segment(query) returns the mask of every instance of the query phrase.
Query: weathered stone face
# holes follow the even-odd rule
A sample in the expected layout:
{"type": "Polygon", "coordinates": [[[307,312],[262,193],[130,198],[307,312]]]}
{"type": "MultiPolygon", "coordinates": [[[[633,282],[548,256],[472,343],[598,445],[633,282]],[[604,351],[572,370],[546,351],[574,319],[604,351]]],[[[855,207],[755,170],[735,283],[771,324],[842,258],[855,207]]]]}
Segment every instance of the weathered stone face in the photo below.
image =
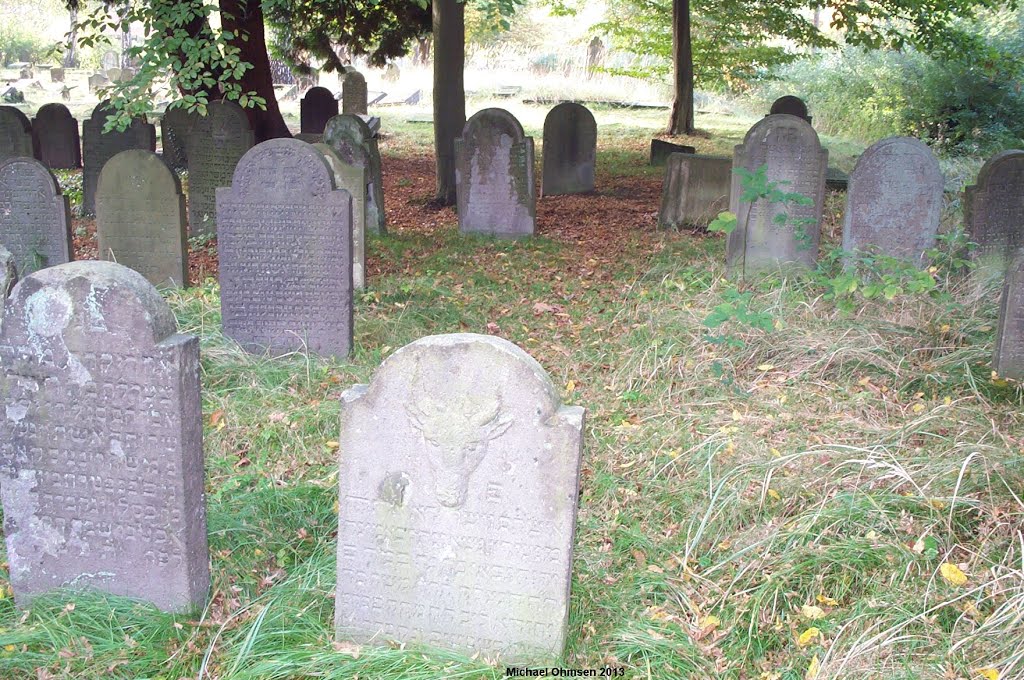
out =
{"type": "Polygon", "coordinates": [[[177,169],[184,169],[188,168],[187,145],[187,140],[199,116],[182,108],[175,107],[166,110],[161,119],[161,138],[162,152],[165,162],[171,167],[177,169]]]}
{"type": "Polygon", "coordinates": [[[0,415],[0,482],[11,583],[18,606],[28,606],[33,596],[61,587],[94,588],[113,594],[144,599],[167,611],[189,611],[204,605],[209,585],[205,516],[198,338],[176,334],[174,319],[164,300],[139,274],[117,264],[91,261],[65,264],[32,274],[18,284],[6,307],[0,343],[2,411],[0,415]]]}
{"type": "Polygon", "coordinates": [[[658,139],[652,139],[650,146],[650,159],[649,164],[652,166],[660,166],[665,165],[669,157],[676,153],[693,154],[697,153],[695,147],[676,144],[658,139]]]}
{"type": "Polygon", "coordinates": [[[24,157],[31,158],[35,156],[34,152],[31,123],[24,113],[12,106],[0,106],[0,163],[13,158],[24,157]]]}
{"type": "Polygon", "coordinates": [[[729,210],[737,215],[737,226],[727,239],[727,264],[730,276],[740,278],[768,270],[794,267],[815,268],[817,259],[824,198],[828,151],[821,147],[816,133],[810,125],[796,116],[780,114],[767,116],[749,130],[743,143],[735,147],[729,210]],[[738,167],[753,171],[766,164],[768,182],[786,183],[780,187],[784,192],[801,194],[813,200],[810,205],[782,204],[759,200],[752,204],[739,201],[742,194],[742,178],[734,172],[738,167]],[[788,217],[784,225],[776,221],[781,213],[788,217]]]}
{"type": "Polygon", "coordinates": [[[6,305],[6,301],[18,279],[15,265],[14,256],[0,245],[0,321],[2,321],[4,310],[6,305]]]}
{"type": "Polygon", "coordinates": [[[110,84],[110,80],[102,72],[88,77],[87,82],[87,87],[90,92],[96,92],[97,90],[110,84]]]}
{"type": "Polygon", "coordinates": [[[17,270],[25,275],[43,268],[69,262],[72,256],[72,242],[68,200],[61,193],[54,175],[36,159],[20,157],[0,164],[0,244],[12,253],[17,270]]]}
{"type": "Polygon", "coordinates": [[[365,189],[366,185],[364,168],[343,162],[334,150],[325,143],[312,144],[324,157],[333,172],[336,188],[346,190],[352,198],[353,214],[352,219],[353,287],[360,290],[365,288],[365,226],[366,212],[365,189]]]}
{"type": "Polygon", "coordinates": [[[1021,381],[1024,380],[1024,255],[1019,250],[1012,259],[1007,271],[1001,299],[993,361],[993,367],[1000,377],[1021,381]]]}
{"type": "Polygon", "coordinates": [[[533,139],[525,136],[522,127],[512,114],[502,109],[492,108],[477,112],[466,123],[462,136],[455,141],[457,202],[460,232],[477,233],[507,238],[513,238],[532,235],[535,231],[536,209],[536,191],[534,179],[534,154],[533,139]]]}
{"type": "Polygon", "coordinates": [[[808,109],[806,104],[801,98],[790,95],[786,95],[775,100],[770,108],[769,115],[780,114],[784,114],[793,115],[803,119],[810,124],[813,118],[808,113],[808,109]]]}
{"type": "Polygon", "coordinates": [[[594,190],[596,157],[597,125],[593,115],[586,107],[574,103],[561,103],[554,107],[544,119],[542,196],[586,193],[594,190]]]}
{"type": "Polygon", "coordinates": [[[50,169],[72,169],[81,167],[81,146],[78,122],[71,114],[67,107],[59,103],[47,103],[40,108],[32,122],[32,131],[39,154],[39,159],[50,169]]]}
{"type": "Polygon", "coordinates": [[[668,159],[663,187],[661,209],[659,215],[659,227],[675,229],[689,227],[705,228],[721,211],[728,210],[732,177],[732,159],[724,157],[684,154],[672,154],[668,159]]]}
{"type": "Polygon", "coordinates": [[[365,77],[357,71],[351,70],[345,76],[342,86],[342,113],[346,114],[367,115],[368,111],[368,92],[365,77]]]}
{"type": "Polygon", "coordinates": [[[209,103],[206,116],[200,116],[195,119],[191,132],[186,137],[186,151],[189,173],[188,213],[189,221],[189,233],[193,235],[217,233],[216,189],[230,185],[237,163],[254,144],[254,136],[244,111],[236,102],[218,101],[209,103]]]}
{"type": "Polygon", "coordinates": [[[909,261],[918,266],[924,264],[925,251],[933,247],[941,215],[944,180],[937,161],[925,143],[911,137],[893,137],[876,142],[861,155],[849,180],[843,231],[843,249],[850,252],[872,252],[909,261]]]}
{"type": "Polygon", "coordinates": [[[579,407],[563,407],[546,372],[525,352],[503,339],[471,333],[425,337],[399,350],[382,364],[369,386],[356,386],[342,395],[336,627],[339,638],[379,644],[392,640],[446,647],[468,653],[499,654],[506,661],[558,657],[565,642],[584,410],[579,407]]]}
{"type": "Polygon", "coordinates": [[[326,88],[317,86],[308,90],[300,103],[300,124],[302,133],[322,134],[327,121],[331,118],[339,114],[339,107],[338,102],[333,93],[326,88]]]}
{"type": "Polygon", "coordinates": [[[972,255],[981,270],[988,273],[1001,274],[1007,271],[1014,256],[1024,245],[1024,150],[1010,150],[997,154],[987,161],[979,173],[976,185],[966,187],[964,197],[964,211],[966,228],[970,238],[977,246],[972,255]]]}
{"type": "Polygon", "coordinates": [[[141,274],[151,283],[158,286],[184,286],[188,284],[187,242],[185,220],[185,201],[178,178],[161,157],[150,151],[130,150],[120,153],[107,162],[100,176],[97,194],[96,220],[99,258],[117,262],[141,274]]]}
{"type": "Polygon", "coordinates": [[[331,118],[325,127],[323,138],[323,142],[333,149],[345,164],[363,168],[365,172],[367,184],[365,202],[367,232],[374,234],[386,234],[381,161],[377,141],[365,121],[355,115],[343,114],[331,118]]]}
{"type": "Polygon", "coordinates": [[[122,132],[114,130],[104,133],[103,129],[109,116],[113,111],[105,100],[95,107],[89,119],[85,120],[82,125],[83,155],[83,214],[95,214],[95,195],[100,172],[108,160],[118,153],[130,149],[139,149],[155,151],[156,139],[155,126],[142,119],[134,119],[128,128],[122,132]]]}
{"type": "Polygon", "coordinates": [[[324,157],[310,145],[295,139],[272,139],[253,148],[238,163],[230,188],[217,189],[222,320],[224,333],[250,351],[308,351],[339,357],[348,356],[352,345],[352,200],[347,191],[335,189],[332,173],[324,157]]]}

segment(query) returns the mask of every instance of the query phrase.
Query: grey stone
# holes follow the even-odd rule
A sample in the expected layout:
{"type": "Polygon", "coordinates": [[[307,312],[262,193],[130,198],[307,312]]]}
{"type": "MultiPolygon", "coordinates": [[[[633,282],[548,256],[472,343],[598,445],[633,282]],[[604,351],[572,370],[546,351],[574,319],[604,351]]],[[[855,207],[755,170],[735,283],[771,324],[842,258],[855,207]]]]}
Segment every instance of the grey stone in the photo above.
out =
{"type": "Polygon", "coordinates": [[[331,118],[339,114],[339,107],[338,102],[333,93],[325,87],[316,86],[307,91],[300,103],[300,125],[302,133],[322,134],[327,121],[331,118]]]}
{"type": "Polygon", "coordinates": [[[129,149],[140,149],[155,151],[156,143],[155,126],[146,122],[145,118],[134,118],[125,131],[112,130],[108,132],[103,132],[108,118],[113,111],[108,101],[103,101],[95,107],[89,119],[85,120],[82,125],[83,157],[83,213],[91,215],[95,213],[95,196],[99,175],[106,162],[116,154],[129,149]]]}
{"type": "Polygon", "coordinates": [[[188,169],[188,203],[189,231],[191,235],[217,234],[216,189],[230,185],[235,168],[239,161],[254,144],[254,135],[245,112],[237,103],[229,101],[215,101],[208,104],[207,115],[196,117],[191,131],[186,138],[188,169]]]}
{"type": "Polygon", "coordinates": [[[0,416],[0,478],[10,579],[17,605],[27,607],[34,596],[57,588],[90,589],[146,600],[169,612],[192,612],[204,606],[209,586],[208,556],[205,515],[198,338],[177,334],[173,315],[157,291],[137,273],[114,263],[81,261],[41,270],[20,281],[9,300],[0,337],[0,378],[4,409],[0,416]]]}
{"type": "Polygon", "coordinates": [[[25,157],[31,158],[35,157],[31,123],[23,112],[12,106],[0,106],[0,163],[12,158],[25,157]]]}
{"type": "Polygon", "coordinates": [[[120,82],[123,76],[122,69],[118,68],[109,68],[105,70],[105,74],[108,80],[114,82],[120,82]]]}
{"type": "Polygon", "coordinates": [[[166,109],[160,121],[162,154],[166,162],[174,169],[184,169],[188,168],[187,145],[187,140],[199,115],[179,107],[166,109]]]}
{"type": "Polygon", "coordinates": [[[102,69],[107,70],[117,68],[121,62],[120,56],[115,51],[109,50],[104,52],[100,59],[102,69]]]}
{"type": "Polygon", "coordinates": [[[650,146],[650,156],[649,165],[657,167],[666,163],[670,155],[677,153],[696,154],[695,147],[677,144],[658,139],[652,139],[650,146]]]}
{"type": "Polygon", "coordinates": [[[12,253],[17,270],[24,276],[37,270],[69,262],[72,258],[72,243],[69,205],[51,171],[34,158],[20,157],[0,164],[0,244],[12,253]]]}
{"type": "Polygon", "coordinates": [[[342,114],[329,120],[324,131],[323,142],[333,149],[344,163],[364,168],[366,172],[366,232],[374,234],[386,234],[381,160],[377,142],[367,124],[358,115],[342,114]]]}
{"type": "Polygon", "coordinates": [[[828,167],[826,177],[826,187],[832,190],[844,192],[848,190],[849,180],[849,175],[838,168],[832,167],[828,167]]]}
{"type": "Polygon", "coordinates": [[[966,187],[964,194],[964,219],[968,236],[977,245],[972,256],[982,271],[1005,273],[1013,258],[1024,245],[1024,150],[1009,150],[997,154],[986,162],[979,172],[976,185],[966,187]]]}
{"type": "Polygon", "coordinates": [[[469,654],[500,655],[505,663],[559,657],[565,642],[585,409],[563,406],[545,370],[518,346],[500,338],[471,334],[428,336],[404,347],[385,360],[369,384],[354,387],[342,394],[340,443],[338,559],[335,621],[338,638],[383,645],[390,640],[450,648],[469,654]]]}
{"type": "Polygon", "coordinates": [[[88,91],[94,93],[98,90],[109,85],[111,81],[103,74],[95,74],[88,77],[87,82],[88,91]]]}
{"type": "Polygon", "coordinates": [[[0,321],[2,321],[7,298],[8,298],[18,280],[17,270],[14,256],[0,244],[0,321]]]}
{"type": "Polygon", "coordinates": [[[477,233],[510,238],[532,235],[535,231],[536,211],[536,189],[534,179],[534,152],[533,139],[526,136],[518,120],[510,112],[497,108],[488,108],[475,113],[466,123],[461,136],[455,143],[457,205],[460,231],[464,233],[477,233]]]}
{"type": "Polygon", "coordinates": [[[676,229],[687,227],[705,228],[719,213],[728,209],[732,179],[732,159],[725,157],[676,153],[670,155],[666,166],[659,217],[659,226],[663,228],[676,229]]]}
{"type": "Polygon", "coordinates": [[[356,70],[350,70],[345,76],[342,85],[342,113],[349,114],[366,115],[368,111],[368,97],[367,84],[364,76],[356,70]]]}
{"type": "Polygon", "coordinates": [[[299,133],[292,136],[294,139],[298,139],[309,144],[317,144],[323,142],[323,133],[299,133]]]}
{"type": "Polygon", "coordinates": [[[178,178],[161,157],[149,151],[135,149],[121,152],[106,163],[99,179],[96,202],[96,223],[99,258],[117,262],[141,274],[154,286],[188,286],[188,272],[185,201],[178,178]]]}
{"type": "Polygon", "coordinates": [[[993,368],[1000,377],[1024,382],[1024,253],[1018,251],[1012,258],[1007,270],[999,311],[997,332],[993,360],[993,368]]]}
{"type": "Polygon", "coordinates": [[[566,102],[557,105],[546,115],[543,131],[543,155],[542,196],[586,193],[594,191],[595,180],[597,125],[593,114],[585,107],[579,104],[566,102]]]}
{"type": "Polygon", "coordinates": [[[312,146],[295,139],[272,139],[253,148],[239,161],[230,187],[217,190],[218,238],[223,332],[248,350],[281,352],[302,351],[344,357],[351,351],[353,332],[352,255],[352,201],[348,191],[336,189],[331,169],[321,153],[312,146]]]}
{"type": "Polygon", "coordinates": [[[73,169],[81,167],[81,142],[78,122],[65,105],[58,103],[49,103],[41,106],[32,122],[32,131],[39,154],[39,159],[51,169],[73,169]]]}
{"type": "Polygon", "coordinates": [[[727,239],[727,265],[730,276],[741,279],[761,271],[792,267],[815,268],[817,259],[824,199],[828,151],[822,148],[816,133],[810,124],[798,117],[786,114],[768,115],[749,129],[742,144],[736,146],[734,152],[732,185],[730,191],[730,211],[737,216],[737,226],[727,239]],[[742,180],[735,170],[739,168],[754,171],[766,164],[768,182],[778,182],[783,191],[801,194],[813,200],[811,205],[786,205],[761,199],[751,203],[741,202],[742,180]],[[784,224],[778,223],[779,215],[788,216],[784,224]]]}
{"type": "Polygon", "coordinates": [[[322,143],[316,143],[312,145],[322,153],[333,173],[336,188],[348,191],[352,198],[352,247],[353,287],[360,290],[365,288],[365,259],[366,185],[364,168],[344,162],[331,147],[322,143]]]}
{"type": "Polygon", "coordinates": [[[907,137],[891,137],[875,143],[860,156],[849,180],[843,230],[843,249],[848,252],[876,253],[924,265],[925,251],[933,247],[941,216],[944,180],[938,163],[928,146],[918,139],[907,137]]]}
{"type": "Polygon", "coordinates": [[[812,123],[812,118],[808,113],[807,105],[801,98],[791,95],[785,95],[775,100],[771,106],[769,115],[780,114],[784,114],[793,115],[803,119],[810,124],[812,123]]]}
{"type": "Polygon", "coordinates": [[[55,67],[49,70],[51,82],[64,82],[65,78],[65,68],[55,67]]]}

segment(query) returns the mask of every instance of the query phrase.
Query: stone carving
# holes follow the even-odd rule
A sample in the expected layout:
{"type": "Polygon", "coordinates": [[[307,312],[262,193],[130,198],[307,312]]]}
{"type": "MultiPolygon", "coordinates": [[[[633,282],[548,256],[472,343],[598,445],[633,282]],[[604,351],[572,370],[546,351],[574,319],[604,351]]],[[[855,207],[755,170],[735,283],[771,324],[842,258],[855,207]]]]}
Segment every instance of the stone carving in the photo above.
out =
{"type": "Polygon", "coordinates": [[[365,77],[355,69],[347,71],[342,84],[342,113],[348,114],[367,115],[368,111],[368,92],[365,77]]]}
{"type": "Polygon", "coordinates": [[[188,168],[187,145],[187,140],[199,115],[180,107],[168,108],[161,118],[161,135],[162,155],[169,166],[175,169],[182,170],[188,168]]]}
{"type": "Polygon", "coordinates": [[[964,194],[964,213],[966,229],[970,238],[976,245],[972,255],[981,270],[1002,275],[1008,268],[1014,256],[1024,245],[1024,150],[1009,150],[995,155],[987,161],[980,171],[975,185],[966,187],[964,194]]]}
{"type": "Polygon", "coordinates": [[[188,198],[189,233],[193,235],[217,233],[216,189],[229,186],[238,162],[253,145],[254,135],[245,112],[237,103],[229,101],[214,101],[207,106],[207,115],[195,117],[191,132],[186,137],[186,153],[189,171],[188,198]]]}
{"type": "Polygon", "coordinates": [[[650,159],[649,164],[652,166],[660,166],[665,164],[670,156],[675,153],[696,154],[695,147],[677,144],[658,139],[652,139],[650,146],[650,159]]]}
{"type": "Polygon", "coordinates": [[[50,169],[72,169],[81,167],[81,143],[78,123],[65,105],[58,103],[47,103],[40,108],[32,122],[32,131],[36,146],[39,152],[39,159],[50,169]]]}
{"type": "Polygon", "coordinates": [[[25,157],[31,158],[35,157],[31,123],[25,114],[13,106],[0,106],[0,163],[12,158],[25,157]]]}
{"type": "Polygon", "coordinates": [[[113,111],[108,102],[104,101],[95,107],[89,119],[85,120],[82,125],[83,155],[83,214],[95,214],[95,194],[100,172],[107,161],[121,151],[132,149],[140,149],[155,151],[156,139],[155,126],[146,122],[142,117],[134,119],[125,131],[112,130],[108,132],[102,132],[108,118],[113,111]]]}
{"type": "Polygon", "coordinates": [[[666,167],[659,218],[659,227],[675,229],[689,227],[704,228],[721,212],[728,209],[732,176],[732,159],[724,157],[676,153],[670,155],[666,167]]]}
{"type": "Polygon", "coordinates": [[[339,114],[339,107],[338,102],[333,93],[328,88],[316,86],[307,91],[300,103],[300,119],[301,133],[322,134],[327,121],[331,118],[339,114]]]}
{"type": "Polygon", "coordinates": [[[543,159],[542,196],[584,193],[593,192],[595,185],[597,126],[593,114],[584,106],[574,103],[561,103],[551,109],[545,118],[543,136],[543,159]]]}
{"type": "Polygon", "coordinates": [[[322,143],[314,143],[314,148],[321,152],[331,169],[334,176],[336,188],[347,190],[352,198],[352,218],[353,288],[360,290],[365,289],[365,259],[366,185],[364,168],[343,162],[332,148],[322,143]]]}
{"type": "Polygon", "coordinates": [[[38,161],[31,158],[21,157],[12,159],[0,165],[0,244],[12,253],[17,270],[24,276],[40,269],[68,262],[72,259],[72,242],[68,199],[61,194],[58,183],[52,173],[38,161]]]}
{"type": "Polygon", "coordinates": [[[343,114],[329,120],[324,131],[323,142],[332,148],[344,163],[363,168],[366,175],[367,188],[365,197],[366,231],[373,234],[386,234],[381,161],[376,138],[372,134],[367,124],[359,116],[343,114]]]}
{"type": "Polygon", "coordinates": [[[794,115],[805,120],[808,124],[812,124],[812,118],[808,113],[808,109],[806,104],[801,98],[791,95],[785,95],[775,100],[771,106],[769,115],[780,114],[794,115]]]}
{"type": "Polygon", "coordinates": [[[1013,257],[1007,270],[999,311],[997,332],[993,360],[993,368],[1000,377],[1024,382],[1024,255],[1019,250],[1013,257]]]}

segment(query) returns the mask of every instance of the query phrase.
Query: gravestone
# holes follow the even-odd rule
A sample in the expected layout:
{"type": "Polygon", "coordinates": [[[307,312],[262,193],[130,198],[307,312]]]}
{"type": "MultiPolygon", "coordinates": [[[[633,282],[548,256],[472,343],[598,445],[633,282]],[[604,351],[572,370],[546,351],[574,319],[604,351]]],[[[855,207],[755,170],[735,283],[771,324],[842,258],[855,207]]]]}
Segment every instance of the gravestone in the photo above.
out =
{"type": "Polygon", "coordinates": [[[323,142],[332,148],[344,163],[364,168],[367,185],[365,200],[366,222],[366,232],[374,234],[386,234],[381,161],[377,141],[367,125],[359,116],[343,114],[329,120],[324,131],[323,142]]]}
{"type": "Polygon", "coordinates": [[[301,133],[322,134],[327,121],[331,118],[339,114],[339,107],[338,102],[333,93],[326,88],[317,86],[308,90],[300,103],[300,119],[301,133]]]}
{"type": "Polygon", "coordinates": [[[368,92],[365,77],[357,71],[351,70],[346,74],[342,84],[342,113],[348,114],[367,115],[368,111],[368,92]]]}
{"type": "Polygon", "coordinates": [[[306,143],[292,139],[273,139],[254,147],[239,161],[230,187],[217,189],[218,237],[223,333],[249,350],[278,352],[307,351],[341,358],[350,354],[353,334],[352,251],[352,200],[347,191],[336,189],[330,167],[320,152],[306,143]]]}
{"type": "Polygon", "coordinates": [[[187,141],[198,115],[183,108],[175,107],[166,110],[160,120],[162,153],[166,162],[174,169],[187,169],[187,141]]]}
{"type": "Polygon", "coordinates": [[[808,113],[807,105],[801,98],[790,95],[785,95],[775,100],[771,106],[769,115],[780,114],[784,114],[793,115],[803,119],[810,124],[812,123],[812,118],[808,113]]]}
{"type": "Polygon", "coordinates": [[[87,82],[88,91],[94,93],[98,90],[109,85],[111,81],[103,74],[95,74],[88,77],[87,82]]]}
{"type": "Polygon", "coordinates": [[[534,154],[533,139],[525,136],[522,126],[512,114],[502,109],[490,108],[475,113],[465,124],[461,137],[455,141],[457,205],[460,231],[464,233],[479,233],[502,237],[531,236],[535,232],[536,201],[534,177],[534,154]]]}
{"type": "Polygon", "coordinates": [[[161,157],[152,152],[138,149],[121,152],[108,161],[100,175],[96,200],[96,223],[99,258],[117,262],[141,274],[154,286],[188,286],[188,270],[185,201],[178,178],[161,157]]]}
{"type": "Polygon", "coordinates": [[[125,131],[112,130],[108,132],[103,132],[108,116],[114,111],[109,106],[109,102],[103,101],[95,107],[89,119],[85,120],[82,125],[83,155],[83,213],[91,215],[95,213],[95,194],[100,172],[107,161],[119,152],[131,149],[140,149],[154,151],[156,141],[155,126],[146,122],[144,118],[135,118],[125,131]]]}
{"type": "Polygon", "coordinates": [[[660,166],[666,163],[670,155],[677,153],[693,154],[697,153],[695,147],[676,144],[658,139],[652,139],[650,146],[650,159],[649,164],[652,166],[660,166]]]}
{"type": "Polygon", "coordinates": [[[188,212],[189,232],[192,236],[217,233],[216,189],[230,185],[237,163],[254,144],[254,135],[245,112],[237,103],[229,101],[216,101],[209,103],[206,116],[197,116],[186,139],[187,156],[189,176],[188,187],[188,212]]]}
{"type": "Polygon", "coordinates": [[[557,105],[546,115],[543,131],[543,159],[542,196],[584,193],[593,192],[595,185],[597,125],[593,115],[587,108],[579,104],[566,102],[557,105]]]}
{"type": "Polygon", "coordinates": [[[102,69],[107,70],[119,67],[121,60],[119,55],[113,51],[109,50],[104,52],[100,59],[100,62],[102,69]]]}
{"type": "Polygon", "coordinates": [[[505,662],[559,657],[565,643],[584,418],[584,408],[563,406],[545,370],[519,347],[501,338],[471,334],[429,336],[404,347],[385,360],[369,385],[354,386],[342,395],[340,446],[340,489],[335,623],[339,639],[382,645],[392,641],[450,648],[466,654],[500,655],[505,662]]]}
{"type": "Polygon", "coordinates": [[[0,244],[12,253],[17,270],[24,276],[37,270],[69,262],[72,258],[72,242],[68,198],[62,195],[57,181],[51,172],[36,159],[21,157],[0,164],[0,244]]]}
{"type": "Polygon", "coordinates": [[[999,377],[1020,381],[1024,381],[1024,255],[1019,251],[1012,257],[1007,270],[1000,305],[993,361],[993,368],[999,377]]]}
{"type": "Polygon", "coordinates": [[[742,144],[735,146],[730,194],[730,211],[737,216],[737,226],[727,239],[727,266],[731,277],[740,278],[763,271],[791,267],[812,268],[816,267],[824,199],[828,151],[822,148],[817,135],[809,123],[795,116],[780,114],[767,116],[749,129],[742,144]],[[753,172],[763,165],[767,165],[767,180],[778,184],[781,191],[800,194],[811,199],[812,205],[783,204],[759,199],[752,204],[739,201],[743,192],[741,178],[735,171],[740,168],[753,172]],[[779,215],[786,215],[786,223],[780,223],[779,215]]]}
{"type": "Polygon", "coordinates": [[[120,82],[122,79],[122,68],[109,68],[105,70],[105,74],[108,80],[112,82],[120,82]]]}
{"type": "Polygon", "coordinates": [[[65,105],[58,103],[47,103],[40,108],[32,122],[32,130],[40,160],[51,169],[72,169],[81,167],[81,143],[78,123],[65,105]]]}
{"type": "Polygon", "coordinates": [[[321,152],[331,169],[334,176],[336,188],[347,190],[352,198],[352,247],[353,287],[358,290],[365,289],[365,232],[366,210],[365,189],[366,185],[364,168],[346,163],[342,160],[332,148],[322,143],[314,143],[314,148],[321,152]]]}
{"type": "Polygon", "coordinates": [[[13,255],[0,244],[0,320],[2,320],[4,311],[6,306],[6,301],[13,289],[18,277],[13,255]]]}
{"type": "Polygon", "coordinates": [[[65,79],[65,69],[60,67],[54,67],[49,70],[51,82],[58,82],[63,83],[65,79]]]}
{"type": "Polygon", "coordinates": [[[687,227],[705,228],[719,213],[728,209],[732,176],[732,159],[726,157],[685,154],[671,154],[666,165],[659,218],[659,227],[677,229],[687,227]]]}
{"type": "Polygon", "coordinates": [[[925,251],[933,247],[941,216],[944,180],[938,163],[928,146],[919,140],[908,137],[891,137],[875,143],[860,156],[849,180],[843,230],[843,249],[848,252],[876,252],[883,255],[909,261],[918,266],[924,264],[925,251]]]}
{"type": "Polygon", "coordinates": [[[987,161],[979,172],[976,185],[966,187],[964,194],[964,217],[968,237],[977,245],[972,255],[981,270],[1001,274],[1006,271],[1015,255],[1024,245],[1024,150],[1009,150],[997,154],[987,161]]]}
{"type": "Polygon", "coordinates": [[[12,106],[0,106],[0,163],[13,158],[24,157],[35,158],[31,123],[23,112],[12,106]]]}
{"type": "Polygon", "coordinates": [[[168,612],[192,612],[204,606],[210,583],[205,514],[198,338],[176,334],[175,318],[157,291],[137,273],[114,263],[82,261],[49,268],[23,278],[9,300],[0,337],[0,394],[4,395],[6,417],[0,417],[0,482],[11,584],[17,605],[27,607],[34,596],[60,587],[89,588],[145,600],[168,612]]]}

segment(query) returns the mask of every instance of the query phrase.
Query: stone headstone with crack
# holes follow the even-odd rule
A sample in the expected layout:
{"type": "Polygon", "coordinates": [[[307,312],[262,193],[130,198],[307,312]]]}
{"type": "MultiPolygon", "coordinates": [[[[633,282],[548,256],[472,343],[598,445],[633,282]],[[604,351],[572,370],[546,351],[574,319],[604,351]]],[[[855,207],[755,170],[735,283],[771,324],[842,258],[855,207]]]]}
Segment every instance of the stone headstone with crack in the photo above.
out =
{"type": "Polygon", "coordinates": [[[1024,150],[1009,150],[997,154],[987,161],[979,172],[976,185],[966,187],[964,194],[964,219],[968,236],[977,245],[971,256],[984,271],[1004,273],[1014,257],[1024,245],[1024,150]]]}
{"type": "Polygon", "coordinates": [[[377,142],[366,123],[357,115],[343,114],[330,119],[324,129],[323,142],[332,148],[344,163],[364,168],[367,186],[365,199],[366,221],[366,232],[376,234],[386,234],[381,160],[377,142]]]}
{"type": "Polygon", "coordinates": [[[365,224],[366,216],[365,185],[365,168],[345,163],[330,146],[322,143],[314,143],[313,147],[321,152],[331,168],[335,181],[336,188],[347,190],[352,198],[352,221],[353,287],[358,290],[365,289],[365,224]]]}
{"type": "Polygon", "coordinates": [[[249,350],[278,352],[307,351],[344,358],[351,351],[353,332],[352,253],[352,201],[348,192],[336,189],[331,169],[321,153],[311,145],[295,139],[273,139],[252,148],[238,163],[230,187],[217,189],[218,237],[223,333],[249,350]]]}
{"type": "Polygon", "coordinates": [[[672,154],[678,153],[695,154],[696,150],[694,146],[676,144],[659,139],[652,139],[650,146],[650,159],[649,164],[654,167],[664,165],[672,154]]]}
{"type": "Polygon", "coordinates": [[[558,658],[565,643],[584,418],[584,408],[562,406],[557,391],[544,369],[518,346],[498,337],[470,334],[428,336],[402,348],[384,361],[370,384],[353,387],[342,395],[340,446],[340,485],[336,608],[335,619],[338,639],[378,644],[394,641],[451,648],[466,654],[500,655],[505,662],[558,658]]]}
{"type": "Polygon", "coordinates": [[[330,90],[324,87],[316,86],[307,91],[300,103],[300,121],[301,133],[322,134],[327,121],[331,118],[339,114],[339,108],[338,101],[330,90]]]}
{"type": "Polygon", "coordinates": [[[166,109],[160,121],[162,154],[168,165],[175,169],[187,169],[187,140],[199,115],[179,107],[166,109]]]}
{"type": "Polygon", "coordinates": [[[51,169],[73,169],[81,167],[81,142],[78,122],[65,105],[58,103],[49,103],[41,106],[32,122],[32,131],[41,161],[51,169]]]}
{"type": "Polygon", "coordinates": [[[671,154],[666,165],[659,218],[659,226],[663,228],[676,229],[687,227],[705,228],[719,213],[728,209],[732,177],[732,159],[727,157],[687,154],[671,154]]]}
{"type": "Polygon", "coordinates": [[[186,152],[189,173],[188,198],[189,234],[194,235],[217,233],[216,190],[230,185],[237,163],[254,144],[254,135],[245,112],[237,103],[230,101],[216,101],[209,104],[206,115],[196,117],[192,129],[186,138],[186,152]]]}
{"type": "Polygon", "coordinates": [[[0,389],[5,407],[0,412],[0,477],[10,578],[17,605],[27,607],[34,596],[59,588],[90,589],[146,600],[169,612],[192,612],[204,606],[209,586],[208,556],[205,514],[198,338],[176,334],[175,318],[157,291],[137,273],[114,263],[82,261],[45,269],[22,279],[9,299],[0,336],[0,389]]]}
{"type": "Polygon", "coordinates": [[[1000,377],[1024,382],[1024,255],[1019,250],[1012,258],[1007,270],[999,311],[997,332],[993,360],[993,368],[1000,377]]]}
{"type": "Polygon", "coordinates": [[[556,105],[546,116],[543,131],[543,155],[542,196],[586,193],[594,191],[596,157],[597,125],[593,114],[585,107],[579,104],[568,102],[556,105]]]}
{"type": "Polygon", "coordinates": [[[72,242],[69,204],[51,171],[35,159],[21,157],[0,164],[0,244],[12,253],[17,270],[24,276],[37,270],[69,262],[72,257],[72,242]]]}
{"type": "Polygon", "coordinates": [[[109,116],[114,111],[105,100],[95,107],[89,119],[85,120],[82,125],[83,155],[83,214],[95,214],[95,194],[100,172],[107,161],[115,155],[129,149],[139,149],[155,151],[156,145],[155,126],[146,122],[144,118],[134,118],[124,132],[113,129],[107,133],[103,131],[109,116]]]}
{"type": "Polygon", "coordinates": [[[31,158],[35,157],[31,122],[23,112],[12,106],[0,106],[0,163],[12,158],[25,157],[31,158]]]}
{"type": "Polygon", "coordinates": [[[808,113],[808,109],[806,104],[801,98],[791,95],[785,95],[775,100],[771,106],[769,115],[780,114],[784,114],[793,115],[803,119],[810,124],[812,123],[812,118],[808,113]]]}
{"type": "Polygon", "coordinates": [[[349,114],[364,115],[368,114],[368,92],[365,77],[357,71],[351,70],[346,73],[342,86],[342,113],[349,114]]]}

